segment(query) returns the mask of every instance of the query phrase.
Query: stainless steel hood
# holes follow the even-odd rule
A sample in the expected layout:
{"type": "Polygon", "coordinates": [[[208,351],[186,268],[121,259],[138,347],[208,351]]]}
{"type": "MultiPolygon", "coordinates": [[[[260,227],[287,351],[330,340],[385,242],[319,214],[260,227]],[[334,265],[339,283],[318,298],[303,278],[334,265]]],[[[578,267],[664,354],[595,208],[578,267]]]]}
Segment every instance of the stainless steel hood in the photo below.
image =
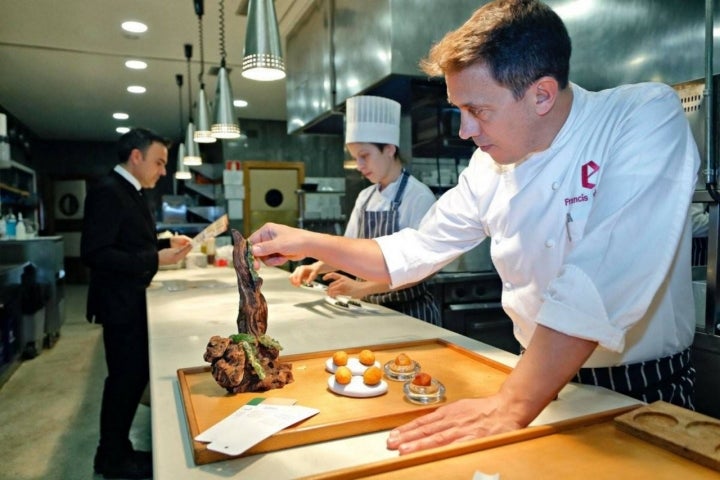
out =
{"type": "Polygon", "coordinates": [[[441,4],[436,0],[318,0],[287,38],[287,97],[288,133],[343,133],[343,106],[346,99],[357,94],[368,93],[386,96],[407,104],[410,100],[409,84],[413,79],[423,81],[426,76],[418,69],[418,63],[427,53],[428,49],[448,31],[461,25],[482,2],[475,0],[455,0],[441,4]]]}
{"type": "MultiPolygon", "coordinates": [[[[348,97],[362,93],[384,95],[405,103],[409,95],[407,83],[428,81],[417,65],[432,45],[448,31],[456,28],[468,19],[474,10],[488,1],[477,0],[317,0],[287,37],[287,99],[288,133],[342,133],[344,102],[348,97]]],[[[569,2],[565,0],[546,0],[565,21],[573,43],[570,79],[590,90],[599,90],[621,84],[652,80],[673,84],[701,77],[703,73],[703,35],[704,9],[702,0],[679,2],[675,0],[604,0],[600,2],[569,2]]]]}

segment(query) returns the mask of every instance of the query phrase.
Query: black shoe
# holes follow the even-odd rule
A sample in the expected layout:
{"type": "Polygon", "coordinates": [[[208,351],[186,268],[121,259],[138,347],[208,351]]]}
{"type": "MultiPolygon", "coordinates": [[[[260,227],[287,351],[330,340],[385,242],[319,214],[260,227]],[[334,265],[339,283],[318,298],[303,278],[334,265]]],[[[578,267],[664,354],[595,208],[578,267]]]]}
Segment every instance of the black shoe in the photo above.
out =
{"type": "Polygon", "coordinates": [[[106,479],[148,479],[152,478],[152,456],[151,452],[137,451],[133,450],[123,455],[113,457],[103,455],[99,452],[95,455],[94,468],[95,472],[102,475],[106,479]]]}

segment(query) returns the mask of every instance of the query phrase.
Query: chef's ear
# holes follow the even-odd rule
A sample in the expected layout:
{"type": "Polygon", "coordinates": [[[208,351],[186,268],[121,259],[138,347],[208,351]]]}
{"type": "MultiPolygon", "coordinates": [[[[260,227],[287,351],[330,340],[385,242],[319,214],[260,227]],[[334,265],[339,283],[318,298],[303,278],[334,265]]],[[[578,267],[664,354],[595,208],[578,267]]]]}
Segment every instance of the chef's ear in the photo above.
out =
{"type": "Polygon", "coordinates": [[[557,80],[550,76],[543,76],[535,82],[530,88],[530,92],[533,96],[536,113],[541,116],[543,116],[551,110],[557,98],[559,87],[557,80]]]}

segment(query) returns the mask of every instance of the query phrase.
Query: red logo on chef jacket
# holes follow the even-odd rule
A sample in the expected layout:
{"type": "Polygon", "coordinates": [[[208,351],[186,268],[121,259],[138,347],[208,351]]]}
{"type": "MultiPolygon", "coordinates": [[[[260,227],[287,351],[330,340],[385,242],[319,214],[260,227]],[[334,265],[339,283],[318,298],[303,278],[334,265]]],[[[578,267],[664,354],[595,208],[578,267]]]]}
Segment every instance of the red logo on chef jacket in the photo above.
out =
{"type": "Polygon", "coordinates": [[[583,187],[588,189],[592,189],[596,186],[596,182],[592,182],[592,177],[599,172],[600,166],[593,161],[590,161],[582,165],[581,170],[581,182],[583,187]]]}

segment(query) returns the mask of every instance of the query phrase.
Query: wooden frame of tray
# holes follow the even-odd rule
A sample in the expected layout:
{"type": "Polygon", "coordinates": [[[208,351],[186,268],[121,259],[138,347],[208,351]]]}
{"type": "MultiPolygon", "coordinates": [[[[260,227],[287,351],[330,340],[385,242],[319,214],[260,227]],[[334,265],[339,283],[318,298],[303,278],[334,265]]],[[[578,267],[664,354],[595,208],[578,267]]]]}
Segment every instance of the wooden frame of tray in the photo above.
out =
{"type": "Polygon", "coordinates": [[[469,350],[440,339],[414,341],[343,349],[352,356],[363,349],[372,349],[381,365],[403,352],[420,363],[422,370],[442,382],[446,388],[445,399],[439,403],[428,405],[417,405],[405,399],[402,389],[404,383],[385,379],[389,385],[388,392],[378,397],[364,398],[344,397],[331,392],[326,385],[329,374],[325,369],[325,362],[336,350],[284,356],[279,361],[292,363],[295,381],[281,389],[237,394],[229,394],[214,381],[209,366],[178,369],[177,375],[195,463],[199,465],[234,458],[208,449],[205,444],[195,441],[194,437],[257,397],[294,398],[299,405],[320,409],[320,413],[273,435],[253,447],[241,456],[273,451],[291,447],[390,429],[423,415],[450,401],[463,398],[488,396],[496,392],[512,369],[469,350]]]}
{"type": "MultiPolygon", "coordinates": [[[[450,471],[453,478],[472,479],[477,471],[490,475],[498,473],[501,479],[530,480],[541,478],[582,478],[588,480],[603,480],[613,478],[631,478],[641,480],[670,480],[689,478],[696,480],[713,480],[718,478],[718,473],[687,455],[679,456],[658,442],[646,441],[635,432],[629,433],[618,423],[618,419],[633,417],[647,407],[638,404],[540,426],[528,428],[379,461],[303,477],[298,480],[346,480],[355,479],[414,480],[428,478],[447,478],[450,471]]],[[[695,412],[685,410],[687,416],[696,416],[695,412]]]]}

